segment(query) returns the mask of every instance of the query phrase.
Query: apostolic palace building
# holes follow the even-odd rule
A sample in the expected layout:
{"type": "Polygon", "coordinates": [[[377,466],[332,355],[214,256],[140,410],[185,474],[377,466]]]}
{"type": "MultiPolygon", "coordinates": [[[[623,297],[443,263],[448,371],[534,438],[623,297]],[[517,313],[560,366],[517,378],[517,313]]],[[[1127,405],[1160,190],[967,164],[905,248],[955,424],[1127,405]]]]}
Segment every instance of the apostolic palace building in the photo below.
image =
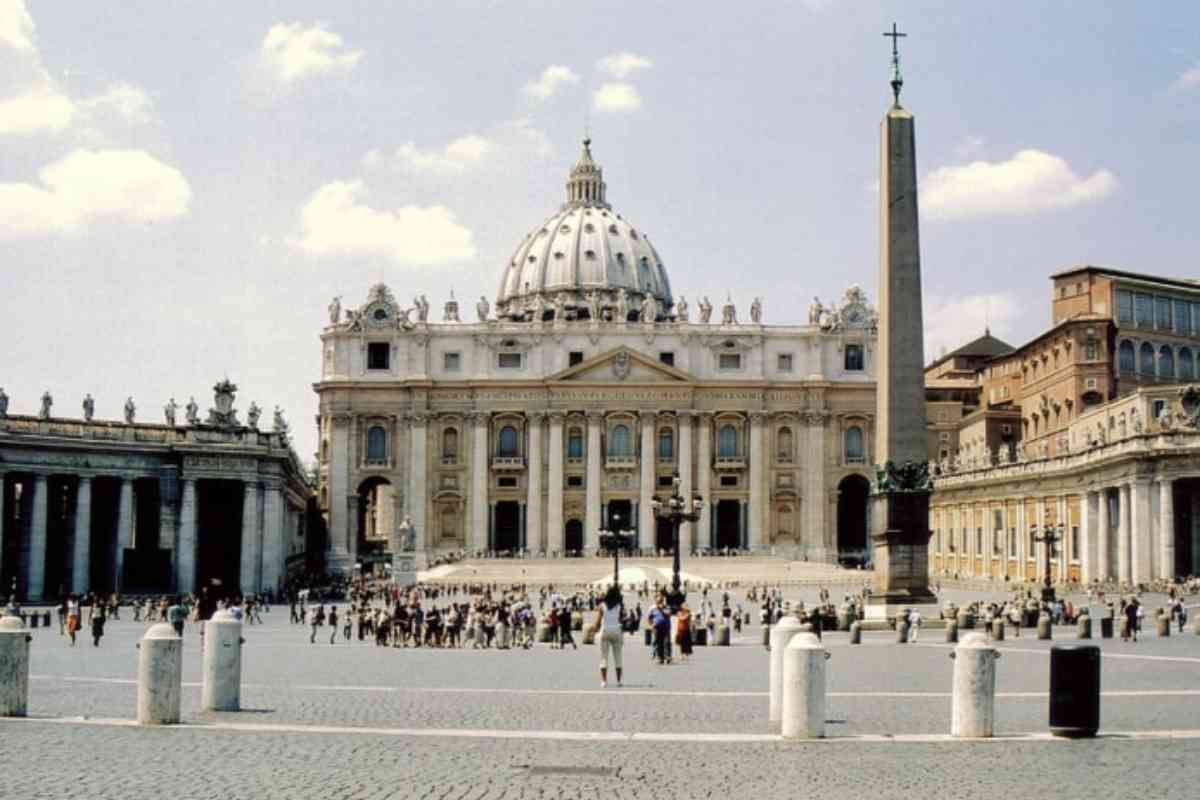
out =
{"type": "Polygon", "coordinates": [[[332,569],[382,562],[397,530],[411,537],[421,554],[453,551],[563,555],[596,551],[601,530],[626,531],[641,550],[667,549],[672,533],[653,516],[652,500],[670,495],[676,471],[684,494],[698,492],[708,501],[700,521],[681,530],[682,550],[747,550],[821,559],[864,556],[875,400],[873,373],[876,315],[857,286],[830,308],[814,302],[806,325],[766,325],[760,300],[742,317],[730,301],[715,311],[708,299],[676,295],[664,262],[648,236],[608,204],[602,173],[585,141],[581,157],[568,176],[565,203],[523,237],[501,271],[495,302],[480,298],[469,323],[451,298],[436,322],[423,295],[406,307],[382,284],[371,288],[363,305],[344,310],[335,298],[324,334],[320,397],[319,504],[328,521],[332,569]]]}

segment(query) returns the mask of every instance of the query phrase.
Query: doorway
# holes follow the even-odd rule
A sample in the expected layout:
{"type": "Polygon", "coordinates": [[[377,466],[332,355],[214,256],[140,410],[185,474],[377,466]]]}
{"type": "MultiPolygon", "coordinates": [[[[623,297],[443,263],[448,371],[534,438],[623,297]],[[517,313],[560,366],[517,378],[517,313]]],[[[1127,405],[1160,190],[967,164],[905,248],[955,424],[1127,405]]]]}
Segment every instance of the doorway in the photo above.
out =
{"type": "Polygon", "coordinates": [[[837,539],[838,561],[845,566],[857,566],[865,564],[868,555],[867,540],[867,506],[870,490],[868,481],[860,475],[850,475],[843,479],[838,485],[838,516],[837,539]]]}
{"type": "Polygon", "coordinates": [[[656,518],[656,524],[655,547],[657,551],[673,552],[673,527],[670,520],[661,518],[656,518]]]}
{"type": "Polygon", "coordinates": [[[493,550],[500,553],[513,552],[520,549],[520,504],[516,501],[501,501],[496,503],[495,510],[493,545],[493,550]]]}
{"type": "Polygon", "coordinates": [[[737,500],[721,500],[717,503],[716,514],[716,523],[717,527],[714,545],[718,550],[731,549],[741,549],[741,503],[737,500]]]}
{"type": "Polygon", "coordinates": [[[584,541],[584,534],[582,521],[578,519],[571,519],[565,524],[564,543],[565,555],[572,557],[579,557],[583,555],[584,541]]]}

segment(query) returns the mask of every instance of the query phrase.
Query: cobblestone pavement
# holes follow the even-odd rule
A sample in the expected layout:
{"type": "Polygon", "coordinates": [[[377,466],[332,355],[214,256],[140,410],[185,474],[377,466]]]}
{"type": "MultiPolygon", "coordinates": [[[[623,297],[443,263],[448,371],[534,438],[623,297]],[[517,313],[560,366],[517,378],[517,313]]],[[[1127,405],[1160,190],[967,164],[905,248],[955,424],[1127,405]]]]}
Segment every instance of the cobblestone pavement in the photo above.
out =
{"type": "MultiPolygon", "coordinates": [[[[1191,797],[1200,766],[1200,638],[1190,633],[1160,640],[1151,633],[1137,645],[1096,639],[1103,651],[1102,732],[1135,734],[1073,742],[1022,737],[978,743],[941,741],[949,729],[952,663],[940,631],[926,629],[917,645],[896,645],[889,633],[867,634],[862,646],[850,646],[845,634],[826,634],[829,661],[828,742],[780,743],[766,719],[767,659],[757,626],[749,626],[730,648],[699,648],[692,663],[653,666],[639,636],[625,638],[626,687],[599,688],[596,647],[559,651],[391,650],[358,643],[308,645],[308,633],[275,609],[265,625],[245,628],[243,713],[207,715],[199,710],[200,651],[194,625],[186,633],[182,726],[146,730],[124,723],[134,716],[138,622],[114,621],[99,649],[84,641],[72,649],[54,628],[34,631],[29,721],[0,721],[8,770],[0,771],[0,798],[150,798],[204,798],[547,797],[780,796],[819,791],[824,798],[909,795],[916,791],[956,797],[991,797],[1013,790],[1042,793],[1074,786],[1090,797],[1191,797]]],[[[1075,641],[1073,629],[1057,628],[1055,642],[1040,642],[1029,634],[1000,643],[996,733],[1042,735],[1047,731],[1048,647],[1075,641]]]]}

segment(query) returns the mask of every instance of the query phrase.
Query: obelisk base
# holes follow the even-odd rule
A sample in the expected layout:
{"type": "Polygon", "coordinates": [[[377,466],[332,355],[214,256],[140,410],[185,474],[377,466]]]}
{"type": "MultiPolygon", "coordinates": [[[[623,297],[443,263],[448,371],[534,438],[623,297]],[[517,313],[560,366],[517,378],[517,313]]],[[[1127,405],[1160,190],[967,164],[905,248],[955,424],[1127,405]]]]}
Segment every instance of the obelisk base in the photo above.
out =
{"type": "Polygon", "coordinates": [[[873,496],[872,518],[876,522],[872,537],[875,578],[872,594],[865,600],[865,628],[890,626],[899,611],[915,608],[921,615],[925,624],[936,626],[940,617],[940,610],[936,596],[929,589],[928,561],[929,523],[929,491],[882,491],[873,496]]]}

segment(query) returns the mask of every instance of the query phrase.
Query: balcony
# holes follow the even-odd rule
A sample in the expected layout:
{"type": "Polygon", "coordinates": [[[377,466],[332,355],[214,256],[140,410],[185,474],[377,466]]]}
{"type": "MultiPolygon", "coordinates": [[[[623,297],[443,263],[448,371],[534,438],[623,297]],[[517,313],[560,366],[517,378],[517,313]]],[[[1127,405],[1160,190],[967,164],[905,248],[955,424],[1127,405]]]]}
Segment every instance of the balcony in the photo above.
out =
{"type": "Polygon", "coordinates": [[[722,470],[738,470],[745,469],[746,465],[745,457],[740,455],[733,456],[718,456],[714,461],[714,469],[719,471],[722,470]]]}
{"type": "Polygon", "coordinates": [[[456,466],[458,463],[458,459],[457,455],[443,455],[441,458],[441,464],[444,466],[456,466]]]}
{"type": "Polygon", "coordinates": [[[608,454],[605,459],[605,467],[608,469],[633,469],[637,467],[638,462],[636,456],[630,455],[618,455],[608,454]]]}
{"type": "Polygon", "coordinates": [[[525,466],[525,462],[523,457],[515,456],[494,456],[491,461],[492,469],[496,471],[516,471],[523,470],[525,466]]]}

